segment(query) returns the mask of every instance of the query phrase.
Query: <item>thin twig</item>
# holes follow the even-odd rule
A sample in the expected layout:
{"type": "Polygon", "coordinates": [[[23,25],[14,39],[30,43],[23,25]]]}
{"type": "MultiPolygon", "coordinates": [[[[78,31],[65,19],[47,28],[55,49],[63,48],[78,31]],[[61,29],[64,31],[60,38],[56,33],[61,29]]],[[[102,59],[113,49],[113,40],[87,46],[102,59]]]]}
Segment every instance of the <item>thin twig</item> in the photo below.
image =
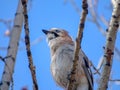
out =
{"type": "Polygon", "coordinates": [[[35,66],[33,65],[33,61],[32,54],[30,48],[30,44],[29,31],[28,19],[27,10],[27,0],[21,0],[22,2],[23,7],[24,21],[25,37],[25,41],[27,54],[29,63],[29,68],[31,72],[33,83],[34,87],[33,85],[33,90],[38,90],[38,86],[36,76],[35,66]]]}
{"type": "Polygon", "coordinates": [[[76,5],[75,0],[70,0],[70,2],[76,11],[80,16],[81,13],[79,7],[76,5]]]}
{"type": "MultiPolygon", "coordinates": [[[[10,56],[7,56],[3,58],[1,55],[0,58],[5,64],[8,68],[10,76],[11,75],[13,74],[11,73],[9,68],[10,68],[7,64],[5,60],[9,58],[12,58],[11,54],[10,56]]],[[[12,75],[11,82],[11,90],[13,90],[14,83],[13,78],[13,77],[12,75]]]]}
{"type": "Polygon", "coordinates": [[[75,45],[74,57],[73,62],[74,60],[73,65],[71,71],[70,77],[68,85],[67,90],[73,90],[74,87],[75,77],[76,70],[79,58],[78,53],[79,55],[79,51],[81,47],[82,36],[85,22],[87,14],[88,14],[88,8],[87,10],[88,7],[87,0],[82,0],[82,12],[80,20],[79,29],[78,27],[78,32],[75,45]]]}
{"type": "MultiPolygon", "coordinates": [[[[102,35],[106,37],[106,33],[104,29],[102,27],[99,22],[99,20],[103,22],[105,26],[106,24],[107,28],[109,26],[109,22],[102,16],[98,15],[97,11],[95,9],[97,8],[92,4],[92,0],[88,0],[88,4],[90,9],[89,8],[90,12],[90,13],[92,17],[91,19],[93,20],[91,20],[98,28],[98,29],[102,34],[102,35]]],[[[117,49],[119,50],[118,47],[114,47],[117,48],[115,49],[115,53],[119,55],[119,53],[118,53],[116,49],[117,49]]],[[[118,59],[120,59],[120,56],[118,56],[118,59]]],[[[114,1],[116,0],[111,0],[114,1]]],[[[97,4],[97,6],[98,6],[98,5],[97,4]]],[[[90,19],[89,20],[90,22],[90,19]]],[[[107,29],[106,28],[106,30],[107,30],[107,29]]]]}
{"type": "Polygon", "coordinates": [[[96,68],[90,60],[89,63],[90,61],[90,66],[92,66],[95,71],[93,74],[96,74],[101,75],[99,71],[100,70],[96,68]]]}
{"type": "Polygon", "coordinates": [[[0,22],[2,22],[7,28],[7,29],[11,30],[12,28],[11,23],[12,25],[13,20],[11,19],[6,19],[8,20],[2,19],[0,17],[0,22]]]}
{"type": "Polygon", "coordinates": [[[110,79],[111,82],[116,82],[116,81],[120,82],[120,79],[110,79]]]}
{"type": "Polygon", "coordinates": [[[93,17],[92,20],[96,25],[97,26],[99,31],[101,32],[103,36],[106,36],[106,33],[100,24],[98,20],[99,20],[99,16],[96,10],[94,10],[98,7],[96,7],[92,4],[92,0],[88,0],[88,4],[90,9],[89,8],[91,16],[93,17]]]}

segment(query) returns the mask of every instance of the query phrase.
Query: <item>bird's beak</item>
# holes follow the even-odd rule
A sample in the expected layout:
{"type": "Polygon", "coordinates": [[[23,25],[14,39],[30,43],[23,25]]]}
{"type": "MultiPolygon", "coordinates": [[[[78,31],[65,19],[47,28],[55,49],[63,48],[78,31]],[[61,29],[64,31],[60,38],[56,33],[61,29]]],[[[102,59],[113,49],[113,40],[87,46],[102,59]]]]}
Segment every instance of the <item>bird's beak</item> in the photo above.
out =
{"type": "Polygon", "coordinates": [[[43,33],[45,33],[47,35],[50,31],[43,29],[42,28],[43,33]]]}

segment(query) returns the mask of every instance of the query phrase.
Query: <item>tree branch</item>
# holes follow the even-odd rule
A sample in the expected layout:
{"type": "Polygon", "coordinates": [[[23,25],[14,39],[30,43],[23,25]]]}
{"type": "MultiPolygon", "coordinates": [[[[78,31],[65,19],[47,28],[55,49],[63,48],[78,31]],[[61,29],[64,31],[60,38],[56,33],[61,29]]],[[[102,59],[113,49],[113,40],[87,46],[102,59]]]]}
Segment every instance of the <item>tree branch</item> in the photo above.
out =
{"type": "Polygon", "coordinates": [[[19,42],[21,30],[22,30],[23,19],[22,8],[21,1],[19,0],[19,2],[17,10],[15,16],[14,23],[14,27],[13,27],[11,35],[9,44],[8,49],[7,55],[5,56],[11,56],[8,58],[6,58],[5,63],[4,71],[3,72],[2,79],[0,85],[0,90],[9,90],[9,87],[12,79],[12,75],[14,71],[14,67],[16,59],[16,57],[18,49],[19,42]]]}
{"type": "Polygon", "coordinates": [[[78,53],[79,55],[79,51],[81,47],[82,36],[85,22],[87,14],[88,14],[88,8],[87,10],[88,7],[87,0],[82,0],[82,12],[80,20],[79,29],[78,27],[78,32],[75,44],[75,49],[74,54],[73,65],[71,71],[70,77],[68,85],[67,90],[73,90],[74,87],[75,89],[74,81],[75,83],[75,75],[78,62],[79,58],[78,53]]]}
{"type": "Polygon", "coordinates": [[[27,0],[21,0],[22,2],[23,7],[24,21],[25,37],[25,41],[27,54],[29,63],[29,68],[31,72],[33,82],[34,88],[33,86],[33,90],[38,90],[38,86],[36,76],[35,66],[33,65],[33,61],[32,54],[30,48],[30,44],[29,31],[28,17],[27,12],[27,0]]]}
{"type": "Polygon", "coordinates": [[[100,80],[100,81],[99,85],[98,90],[106,90],[107,88],[109,79],[112,66],[113,59],[112,61],[113,58],[115,42],[116,38],[117,30],[119,26],[120,16],[120,0],[116,0],[116,3],[113,10],[112,16],[108,30],[107,34],[106,45],[104,54],[104,58],[103,59],[105,62],[103,66],[102,73],[100,80]]]}

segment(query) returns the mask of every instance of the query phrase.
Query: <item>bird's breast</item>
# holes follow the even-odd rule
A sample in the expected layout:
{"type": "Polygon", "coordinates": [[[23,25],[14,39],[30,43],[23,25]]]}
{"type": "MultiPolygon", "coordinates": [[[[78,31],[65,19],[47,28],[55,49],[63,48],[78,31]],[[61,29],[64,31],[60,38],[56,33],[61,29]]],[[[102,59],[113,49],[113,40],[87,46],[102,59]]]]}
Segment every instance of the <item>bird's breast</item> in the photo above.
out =
{"type": "Polygon", "coordinates": [[[59,49],[55,51],[57,52],[51,57],[51,70],[53,77],[57,83],[61,86],[66,86],[68,79],[67,78],[70,72],[72,66],[73,54],[73,48],[65,47],[66,46],[62,47],[58,48],[59,49]]]}

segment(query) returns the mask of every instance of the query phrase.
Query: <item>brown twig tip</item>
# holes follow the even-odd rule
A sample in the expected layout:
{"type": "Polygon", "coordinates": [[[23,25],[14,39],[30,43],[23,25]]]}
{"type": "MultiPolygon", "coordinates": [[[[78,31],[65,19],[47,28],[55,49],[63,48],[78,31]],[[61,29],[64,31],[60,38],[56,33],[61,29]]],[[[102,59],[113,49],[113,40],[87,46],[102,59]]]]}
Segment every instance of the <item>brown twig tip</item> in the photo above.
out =
{"type": "Polygon", "coordinates": [[[87,2],[86,4],[87,0],[83,0],[82,3],[82,8],[86,13],[87,15],[88,13],[88,6],[87,2]]]}
{"type": "Polygon", "coordinates": [[[83,0],[82,3],[83,3],[82,6],[83,9],[87,9],[88,7],[88,3],[87,5],[86,0],[83,0]]]}
{"type": "Polygon", "coordinates": [[[20,0],[22,1],[22,5],[24,5],[29,1],[27,0],[20,0]]]}

